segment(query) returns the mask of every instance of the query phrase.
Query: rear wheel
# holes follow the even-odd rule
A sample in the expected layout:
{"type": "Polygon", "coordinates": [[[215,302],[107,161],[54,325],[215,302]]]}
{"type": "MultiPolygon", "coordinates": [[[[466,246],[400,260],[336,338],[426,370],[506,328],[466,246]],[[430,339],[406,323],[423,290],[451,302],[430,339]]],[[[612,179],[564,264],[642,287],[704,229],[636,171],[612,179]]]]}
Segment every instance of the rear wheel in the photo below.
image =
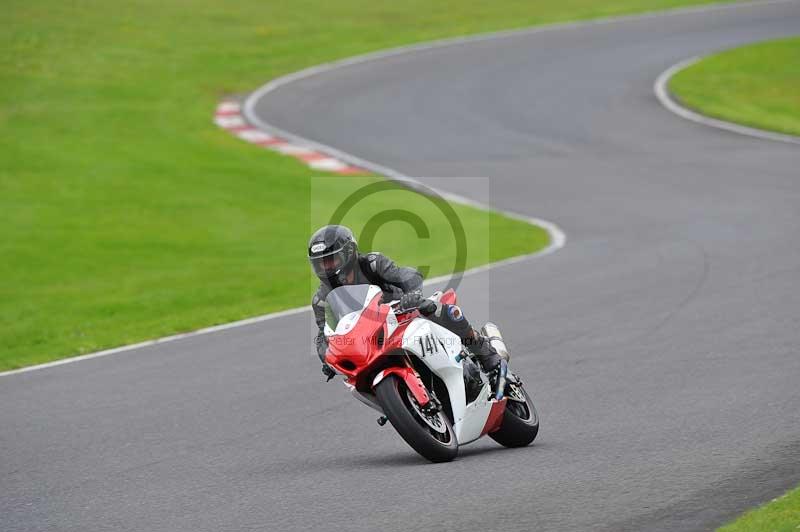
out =
{"type": "Polygon", "coordinates": [[[391,424],[408,444],[422,456],[433,462],[444,462],[453,460],[458,454],[458,445],[454,431],[448,418],[441,410],[433,414],[424,413],[402,379],[394,375],[389,375],[377,385],[375,390],[377,398],[391,424]]]}
{"type": "Polygon", "coordinates": [[[503,420],[499,429],[489,434],[498,443],[507,447],[521,447],[526,446],[533,442],[539,431],[539,420],[538,413],[530,397],[521,385],[514,383],[510,383],[506,394],[507,400],[503,420]]]}

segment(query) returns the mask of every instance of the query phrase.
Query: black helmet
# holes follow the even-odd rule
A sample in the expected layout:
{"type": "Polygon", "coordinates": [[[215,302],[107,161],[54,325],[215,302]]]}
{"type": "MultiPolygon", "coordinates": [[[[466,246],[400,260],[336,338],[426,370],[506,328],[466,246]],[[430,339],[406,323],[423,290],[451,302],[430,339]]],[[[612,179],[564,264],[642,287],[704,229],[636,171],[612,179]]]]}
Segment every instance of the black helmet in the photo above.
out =
{"type": "Polygon", "coordinates": [[[311,236],[308,246],[308,256],[313,270],[319,279],[334,288],[346,283],[346,279],[356,266],[358,253],[357,242],[351,230],[345,226],[337,225],[328,225],[319,229],[311,236]]]}

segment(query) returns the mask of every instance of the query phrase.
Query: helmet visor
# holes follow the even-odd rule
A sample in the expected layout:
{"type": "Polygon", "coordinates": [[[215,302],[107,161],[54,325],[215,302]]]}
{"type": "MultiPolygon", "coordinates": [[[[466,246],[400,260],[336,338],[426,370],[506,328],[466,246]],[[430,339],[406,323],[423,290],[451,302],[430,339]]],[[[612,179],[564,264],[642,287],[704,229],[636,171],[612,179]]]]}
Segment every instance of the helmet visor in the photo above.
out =
{"type": "Polygon", "coordinates": [[[338,250],[322,255],[313,257],[309,257],[310,262],[315,274],[321,279],[328,279],[341,273],[343,269],[347,267],[350,262],[351,256],[351,251],[347,246],[338,250]]]}

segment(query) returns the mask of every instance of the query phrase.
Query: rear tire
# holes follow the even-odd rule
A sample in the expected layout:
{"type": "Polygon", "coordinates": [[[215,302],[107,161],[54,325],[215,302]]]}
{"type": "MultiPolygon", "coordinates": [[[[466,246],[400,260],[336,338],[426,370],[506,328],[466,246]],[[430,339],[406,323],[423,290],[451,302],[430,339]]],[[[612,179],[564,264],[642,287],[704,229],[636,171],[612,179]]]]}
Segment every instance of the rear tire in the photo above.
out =
{"type": "Polygon", "coordinates": [[[439,433],[429,426],[422,418],[415,405],[411,404],[410,394],[404,381],[395,375],[389,375],[377,385],[375,390],[377,398],[391,424],[404,440],[418,453],[432,462],[444,462],[451,461],[458,455],[458,444],[455,433],[449,420],[443,411],[438,413],[439,420],[444,426],[444,433],[439,433]]]}
{"type": "Polygon", "coordinates": [[[503,420],[499,429],[488,435],[497,442],[506,447],[523,447],[532,443],[538,434],[539,426],[539,417],[531,398],[522,386],[512,385],[516,388],[507,399],[503,420]],[[519,399],[524,398],[524,402],[511,399],[515,396],[519,399]]]}

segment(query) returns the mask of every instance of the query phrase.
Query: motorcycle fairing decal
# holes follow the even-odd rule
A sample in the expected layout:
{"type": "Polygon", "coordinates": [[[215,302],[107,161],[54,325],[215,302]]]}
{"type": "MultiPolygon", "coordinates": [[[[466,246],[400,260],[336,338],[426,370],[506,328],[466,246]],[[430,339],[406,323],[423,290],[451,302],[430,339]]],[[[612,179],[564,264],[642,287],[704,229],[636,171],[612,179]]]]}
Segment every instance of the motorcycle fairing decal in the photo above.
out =
{"type": "Polygon", "coordinates": [[[460,338],[448,330],[424,318],[416,318],[409,324],[403,333],[402,344],[403,348],[418,357],[436,373],[445,367],[461,368],[460,362],[456,360],[461,351],[462,344],[460,338]]]}
{"type": "Polygon", "coordinates": [[[487,418],[486,423],[481,433],[483,435],[493,432],[499,429],[502,423],[506,405],[507,399],[504,398],[499,401],[493,401],[491,409],[487,418]]]}
{"type": "Polygon", "coordinates": [[[452,305],[448,307],[448,314],[450,318],[454,321],[460,321],[464,318],[460,308],[456,305],[452,305]]]}
{"type": "Polygon", "coordinates": [[[447,349],[442,339],[441,338],[437,338],[437,340],[439,344],[446,353],[447,349]]]}
{"type": "Polygon", "coordinates": [[[360,319],[362,310],[356,311],[358,312],[353,312],[343,317],[339,321],[335,330],[333,334],[342,336],[348,333],[355,325],[360,319]]]}
{"type": "Polygon", "coordinates": [[[397,329],[398,325],[398,321],[394,312],[388,312],[386,319],[386,337],[391,337],[397,329]]]}

